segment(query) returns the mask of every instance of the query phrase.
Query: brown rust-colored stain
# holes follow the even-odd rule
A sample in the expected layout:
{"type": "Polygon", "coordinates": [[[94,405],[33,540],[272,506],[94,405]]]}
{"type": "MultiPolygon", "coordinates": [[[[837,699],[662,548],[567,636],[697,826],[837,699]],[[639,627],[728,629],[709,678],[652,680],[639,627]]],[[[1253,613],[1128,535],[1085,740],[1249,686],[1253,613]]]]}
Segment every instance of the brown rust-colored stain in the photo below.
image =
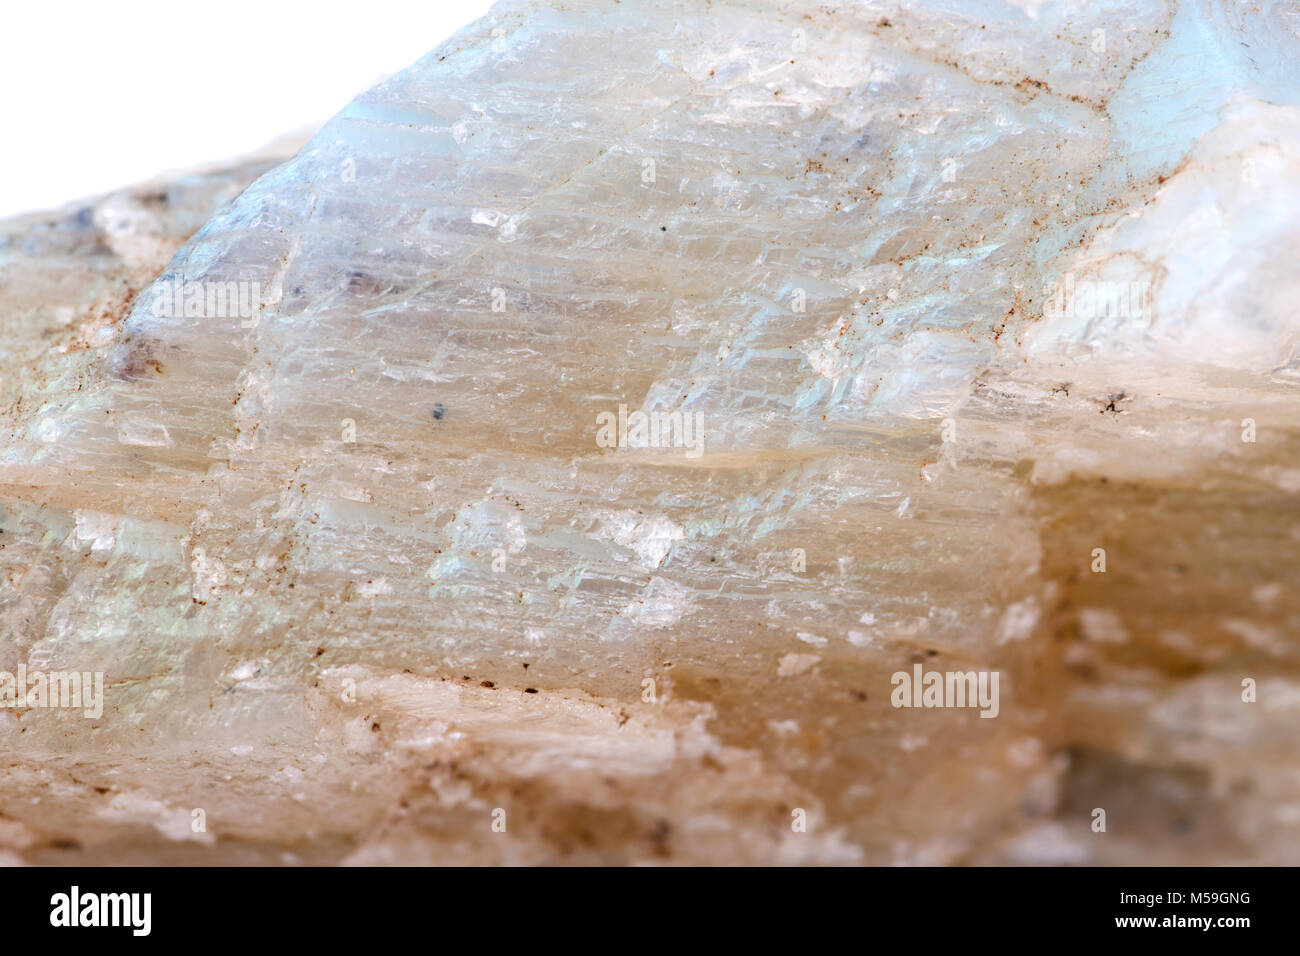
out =
{"type": "Polygon", "coordinates": [[[130,381],[163,374],[165,370],[164,365],[158,357],[158,342],[137,333],[126,333],[113,356],[110,372],[112,378],[119,381],[130,381]]]}

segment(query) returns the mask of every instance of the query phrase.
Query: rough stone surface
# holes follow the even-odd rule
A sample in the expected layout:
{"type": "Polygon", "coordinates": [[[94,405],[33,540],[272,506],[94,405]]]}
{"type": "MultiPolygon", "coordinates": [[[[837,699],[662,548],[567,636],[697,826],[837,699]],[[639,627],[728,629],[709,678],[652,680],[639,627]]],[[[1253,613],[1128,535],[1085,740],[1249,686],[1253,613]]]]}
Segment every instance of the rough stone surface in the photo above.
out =
{"type": "Polygon", "coordinates": [[[1228,0],[951,0],[845,3],[502,2],[484,19],[347,107],[299,153],[207,218],[250,169],[162,201],[122,193],[61,220],[25,219],[0,231],[0,664],[105,672],[103,716],[50,708],[0,708],[0,849],[14,862],[695,863],[1300,863],[1300,661],[1294,553],[1300,538],[1297,397],[1300,320],[1300,17],[1293,4],[1228,0]],[[1000,674],[999,710],[893,707],[893,674],[927,670],[1000,674]],[[604,447],[598,422],[621,406],[701,422],[701,447],[604,447]],[[256,287],[250,316],[156,308],[176,282],[256,287]]]}

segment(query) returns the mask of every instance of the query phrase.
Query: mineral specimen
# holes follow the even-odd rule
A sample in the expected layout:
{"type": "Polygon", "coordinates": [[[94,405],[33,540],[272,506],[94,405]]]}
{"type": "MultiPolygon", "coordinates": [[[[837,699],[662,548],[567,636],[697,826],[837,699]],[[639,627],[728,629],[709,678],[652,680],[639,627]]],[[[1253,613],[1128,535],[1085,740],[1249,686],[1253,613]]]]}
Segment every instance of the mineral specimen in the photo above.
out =
{"type": "Polygon", "coordinates": [[[1300,11],[1269,0],[872,0],[838,6],[802,0],[504,0],[485,18],[348,106],[298,153],[211,214],[238,174],[109,198],[68,216],[11,222],[1,235],[0,670],[65,674],[43,702],[18,689],[0,713],[0,844],[13,862],[706,863],[1300,863],[1300,656],[1294,559],[1300,532],[1300,352],[1300,11]],[[103,674],[102,715],[58,705],[72,674],[103,674]]]}

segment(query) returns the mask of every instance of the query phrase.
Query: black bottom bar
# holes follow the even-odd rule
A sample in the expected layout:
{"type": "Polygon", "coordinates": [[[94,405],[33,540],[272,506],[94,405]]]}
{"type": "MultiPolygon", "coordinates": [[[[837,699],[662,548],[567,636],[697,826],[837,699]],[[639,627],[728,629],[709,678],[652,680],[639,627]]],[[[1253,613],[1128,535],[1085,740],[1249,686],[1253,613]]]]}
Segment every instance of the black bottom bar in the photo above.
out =
{"type": "Polygon", "coordinates": [[[639,937],[669,945],[750,938],[775,946],[781,939],[882,941],[890,934],[926,946],[947,942],[984,947],[1001,940],[1033,945],[1100,938],[1233,945],[1259,930],[1281,933],[1289,929],[1294,872],[1284,869],[878,869],[566,870],[366,869],[37,869],[0,869],[0,906],[7,945],[46,936],[135,944],[155,941],[247,944],[256,938],[259,950],[280,938],[291,945],[372,946],[410,932],[432,947],[459,940],[484,946],[618,945],[639,937]]]}

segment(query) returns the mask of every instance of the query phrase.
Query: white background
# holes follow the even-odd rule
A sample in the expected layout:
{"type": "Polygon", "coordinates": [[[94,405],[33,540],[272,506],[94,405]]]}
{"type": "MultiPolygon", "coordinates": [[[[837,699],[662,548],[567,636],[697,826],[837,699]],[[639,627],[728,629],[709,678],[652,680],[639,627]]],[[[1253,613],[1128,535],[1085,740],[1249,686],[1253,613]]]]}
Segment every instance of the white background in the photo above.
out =
{"type": "Polygon", "coordinates": [[[0,216],[46,209],[175,170],[237,158],[284,136],[320,124],[380,78],[401,70],[487,10],[492,0],[317,0],[82,0],[5,0],[0,24],[0,216]]]}

